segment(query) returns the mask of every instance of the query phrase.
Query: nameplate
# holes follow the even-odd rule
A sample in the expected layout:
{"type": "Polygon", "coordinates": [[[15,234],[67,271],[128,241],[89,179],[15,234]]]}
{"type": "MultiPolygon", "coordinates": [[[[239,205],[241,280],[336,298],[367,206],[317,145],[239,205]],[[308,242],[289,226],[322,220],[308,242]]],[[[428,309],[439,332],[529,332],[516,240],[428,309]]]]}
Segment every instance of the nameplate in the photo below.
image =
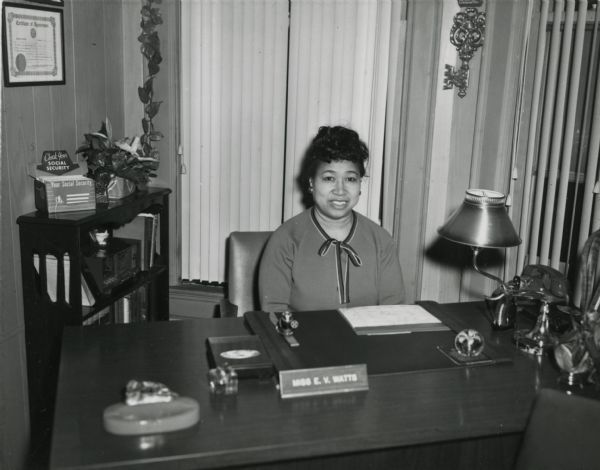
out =
{"type": "Polygon", "coordinates": [[[320,395],[362,391],[369,390],[366,364],[359,364],[357,365],[351,365],[317,368],[287,370],[279,372],[279,385],[281,398],[289,398],[320,395]]]}

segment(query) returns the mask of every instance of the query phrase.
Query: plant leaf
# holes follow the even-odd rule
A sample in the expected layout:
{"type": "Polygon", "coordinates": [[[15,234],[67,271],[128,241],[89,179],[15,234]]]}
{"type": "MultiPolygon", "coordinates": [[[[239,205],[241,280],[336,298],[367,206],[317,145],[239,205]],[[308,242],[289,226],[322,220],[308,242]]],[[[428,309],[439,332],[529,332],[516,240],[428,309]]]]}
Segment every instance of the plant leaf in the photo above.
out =
{"type": "Polygon", "coordinates": [[[145,89],[142,87],[138,87],[138,94],[139,98],[142,103],[146,104],[149,102],[150,98],[147,93],[145,89]]]}
{"type": "Polygon", "coordinates": [[[158,131],[154,131],[150,133],[150,139],[153,141],[159,141],[164,137],[162,133],[158,131]]]}
{"type": "Polygon", "coordinates": [[[160,105],[163,101],[159,102],[153,102],[146,105],[145,110],[149,118],[151,119],[156,115],[159,110],[160,105]]]}
{"type": "Polygon", "coordinates": [[[153,95],[153,82],[154,78],[153,76],[149,76],[144,83],[144,89],[147,95],[150,97],[153,95]]]}
{"type": "Polygon", "coordinates": [[[155,75],[159,72],[160,68],[155,64],[152,62],[150,62],[148,66],[149,70],[149,72],[151,75],[155,75]]]}

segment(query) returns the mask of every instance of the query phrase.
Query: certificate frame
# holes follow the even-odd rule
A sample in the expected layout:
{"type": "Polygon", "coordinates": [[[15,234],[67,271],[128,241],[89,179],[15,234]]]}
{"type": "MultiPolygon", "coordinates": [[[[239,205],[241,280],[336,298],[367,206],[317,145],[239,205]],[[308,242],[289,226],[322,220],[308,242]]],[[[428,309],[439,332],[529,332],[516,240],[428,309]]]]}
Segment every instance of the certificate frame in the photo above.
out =
{"type": "Polygon", "coordinates": [[[5,87],[40,85],[58,85],[65,84],[65,68],[63,11],[47,7],[13,3],[4,3],[2,9],[2,41],[4,83],[5,87]]]}
{"type": "Polygon", "coordinates": [[[59,6],[64,6],[64,0],[28,0],[26,1],[44,4],[59,6]]]}

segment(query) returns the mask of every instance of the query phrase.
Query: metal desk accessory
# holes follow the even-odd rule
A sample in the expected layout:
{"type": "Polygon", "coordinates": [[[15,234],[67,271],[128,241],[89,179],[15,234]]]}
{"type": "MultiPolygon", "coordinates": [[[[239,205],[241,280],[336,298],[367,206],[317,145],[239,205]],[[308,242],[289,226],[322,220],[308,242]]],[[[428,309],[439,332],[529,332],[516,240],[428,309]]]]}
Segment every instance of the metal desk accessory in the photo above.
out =
{"type": "Polygon", "coordinates": [[[298,320],[294,318],[291,312],[287,311],[279,313],[272,312],[268,315],[271,322],[275,327],[276,331],[286,340],[290,347],[297,347],[300,345],[294,335],[294,329],[298,328],[299,324],[298,320]]]}
{"type": "Polygon", "coordinates": [[[507,301],[514,300],[513,305],[516,311],[516,301],[522,301],[539,303],[539,308],[535,324],[532,329],[521,329],[514,332],[513,340],[519,349],[533,355],[541,355],[556,342],[556,334],[552,330],[550,323],[551,306],[555,305],[568,304],[570,290],[568,281],[561,272],[546,265],[527,265],[520,276],[515,276],[514,282],[509,285],[510,290],[505,293],[507,301]]]}
{"type": "Polygon", "coordinates": [[[536,355],[542,355],[553,344],[549,326],[549,321],[550,301],[543,298],[541,300],[540,312],[536,320],[536,325],[530,330],[521,329],[514,332],[514,341],[518,348],[525,352],[536,355]]]}

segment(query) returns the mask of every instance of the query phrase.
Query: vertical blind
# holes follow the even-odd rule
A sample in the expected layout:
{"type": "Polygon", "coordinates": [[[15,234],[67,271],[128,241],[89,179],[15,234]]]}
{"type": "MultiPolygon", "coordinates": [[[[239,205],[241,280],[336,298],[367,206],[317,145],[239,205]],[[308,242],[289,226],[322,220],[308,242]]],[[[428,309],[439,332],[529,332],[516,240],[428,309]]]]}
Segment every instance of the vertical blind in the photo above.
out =
{"type": "Polygon", "coordinates": [[[384,136],[389,56],[390,52],[391,0],[292,0],[290,17],[289,90],[289,104],[286,153],[286,191],[284,219],[288,218],[302,210],[302,195],[295,182],[306,145],[321,124],[338,124],[348,126],[356,130],[369,147],[370,159],[367,178],[363,180],[362,195],[356,210],[379,222],[384,136]]]}
{"type": "Polygon", "coordinates": [[[225,281],[225,246],[229,232],[236,230],[274,230],[281,222],[303,210],[296,179],[304,150],[321,125],[344,125],[354,128],[369,146],[371,159],[357,210],[377,221],[380,213],[385,119],[392,20],[391,7],[393,0],[221,0],[183,0],[182,5],[182,104],[182,146],[186,171],[182,178],[182,278],[192,280],[225,281]]]}
{"type": "Polygon", "coordinates": [[[288,0],[187,0],[182,3],[182,104],[182,143],[186,172],[182,178],[182,278],[221,281],[224,277],[225,245],[228,234],[234,230],[269,230],[281,223],[283,180],[287,60],[288,0]]]}
{"type": "Polygon", "coordinates": [[[600,90],[598,86],[598,14],[588,12],[588,2],[584,0],[543,0],[540,4],[538,37],[536,43],[531,115],[528,124],[528,142],[524,166],[525,172],[522,210],[520,217],[520,227],[523,244],[519,247],[516,272],[521,272],[525,264],[546,264],[566,273],[577,261],[577,255],[590,233],[600,227],[593,214],[600,213],[600,204],[594,202],[598,177],[597,172],[600,138],[600,90]]]}

